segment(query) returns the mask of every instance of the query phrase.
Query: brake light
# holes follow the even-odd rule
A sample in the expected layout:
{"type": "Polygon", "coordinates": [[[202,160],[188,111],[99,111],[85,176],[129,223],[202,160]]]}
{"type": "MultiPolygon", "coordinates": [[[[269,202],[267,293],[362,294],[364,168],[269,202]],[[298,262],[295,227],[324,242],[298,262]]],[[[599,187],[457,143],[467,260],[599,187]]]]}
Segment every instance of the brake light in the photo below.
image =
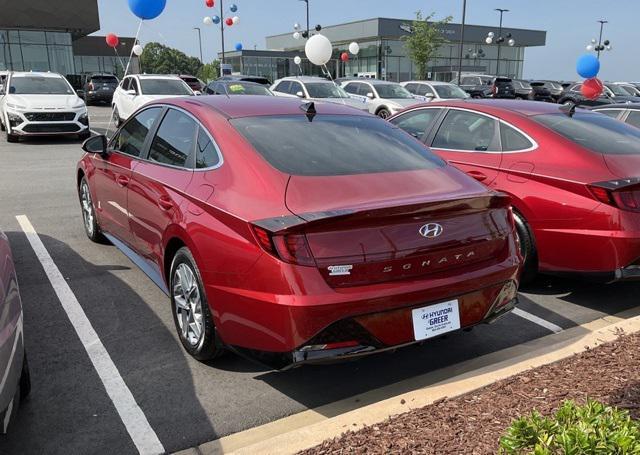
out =
{"type": "Polygon", "coordinates": [[[496,93],[497,95],[497,85],[495,84],[493,85],[492,86],[491,93],[495,95],[496,93]]]}
{"type": "Polygon", "coordinates": [[[634,178],[593,184],[588,186],[589,190],[598,201],[624,210],[640,212],[640,188],[634,178]]]}
{"type": "Polygon", "coordinates": [[[305,266],[316,266],[316,264],[304,234],[293,234],[275,235],[264,229],[257,226],[252,226],[255,237],[261,248],[270,254],[287,263],[305,266]]]}
{"type": "Polygon", "coordinates": [[[610,193],[608,189],[596,186],[589,186],[589,189],[595,198],[599,201],[606,204],[611,205],[615,205],[610,193]]]}

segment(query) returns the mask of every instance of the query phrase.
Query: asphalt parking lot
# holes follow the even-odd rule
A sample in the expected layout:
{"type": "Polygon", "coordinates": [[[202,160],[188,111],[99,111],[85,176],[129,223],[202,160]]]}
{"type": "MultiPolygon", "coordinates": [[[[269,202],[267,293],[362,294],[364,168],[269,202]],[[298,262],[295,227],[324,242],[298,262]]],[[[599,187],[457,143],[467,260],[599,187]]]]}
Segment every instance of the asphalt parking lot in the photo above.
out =
{"type": "MultiPolygon", "coordinates": [[[[18,272],[25,313],[25,334],[33,385],[32,395],[23,405],[9,436],[0,438],[0,454],[137,453],[137,449],[93,365],[16,216],[26,215],[101,341],[125,383],[166,452],[174,452],[296,413],[384,386],[449,365],[515,345],[637,306],[640,283],[604,285],[543,277],[523,292],[518,314],[510,314],[490,326],[482,326],[424,344],[347,363],[319,366],[308,366],[282,373],[270,371],[231,354],[211,364],[196,362],[183,351],[174,329],[168,298],[114,246],[92,244],[84,234],[75,185],[75,166],[82,152],[76,139],[36,139],[10,145],[2,139],[0,146],[0,227],[10,238],[18,272]]],[[[103,131],[108,126],[110,111],[107,107],[91,107],[91,123],[95,131],[103,131]]]]}

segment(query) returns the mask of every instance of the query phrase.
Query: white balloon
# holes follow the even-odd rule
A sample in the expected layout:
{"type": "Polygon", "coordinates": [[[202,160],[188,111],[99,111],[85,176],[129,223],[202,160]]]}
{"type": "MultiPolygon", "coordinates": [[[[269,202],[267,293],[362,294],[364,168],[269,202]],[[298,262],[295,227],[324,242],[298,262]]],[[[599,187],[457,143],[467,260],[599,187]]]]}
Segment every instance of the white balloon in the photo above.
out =
{"type": "Polygon", "coordinates": [[[516,42],[515,43],[515,39],[511,38],[510,40],[509,38],[508,45],[512,47],[514,46],[516,42]]]}
{"type": "Polygon", "coordinates": [[[301,57],[299,56],[295,56],[294,58],[294,62],[296,65],[300,65],[302,61],[301,57]]]}
{"type": "Polygon", "coordinates": [[[331,58],[333,50],[332,44],[328,38],[320,34],[315,34],[307,42],[305,46],[305,53],[308,59],[314,64],[320,66],[325,65],[331,58]]]}
{"type": "Polygon", "coordinates": [[[495,36],[494,32],[489,32],[488,35],[488,37],[493,38],[495,36]]]}
{"type": "Polygon", "coordinates": [[[213,23],[213,19],[211,17],[207,16],[208,17],[204,17],[203,22],[206,25],[212,25],[213,23]]]}
{"type": "Polygon", "coordinates": [[[300,25],[299,23],[295,23],[294,26],[294,30],[298,30],[300,29],[300,25]]]}
{"type": "Polygon", "coordinates": [[[593,51],[594,51],[594,46],[590,44],[591,45],[587,45],[586,48],[586,50],[590,52],[593,51]]]}
{"type": "Polygon", "coordinates": [[[233,16],[232,20],[234,25],[239,23],[240,19],[238,16],[233,16]]]}
{"type": "Polygon", "coordinates": [[[136,44],[133,48],[133,52],[135,55],[140,56],[143,52],[144,49],[143,48],[140,44],[136,44]]]}
{"type": "Polygon", "coordinates": [[[595,39],[591,39],[591,43],[594,44],[598,43],[596,42],[598,41],[594,38],[595,39]]]}
{"type": "Polygon", "coordinates": [[[612,45],[607,45],[606,48],[606,50],[611,51],[612,49],[612,45]]]}
{"type": "Polygon", "coordinates": [[[349,46],[349,52],[354,55],[356,55],[359,53],[360,49],[360,47],[358,43],[356,42],[351,42],[349,46]]]}
{"type": "Polygon", "coordinates": [[[486,43],[488,44],[492,44],[493,40],[491,37],[487,37],[485,40],[486,43]]]}
{"type": "Polygon", "coordinates": [[[297,31],[293,33],[293,37],[295,40],[299,40],[301,37],[301,36],[300,32],[297,31]]]}

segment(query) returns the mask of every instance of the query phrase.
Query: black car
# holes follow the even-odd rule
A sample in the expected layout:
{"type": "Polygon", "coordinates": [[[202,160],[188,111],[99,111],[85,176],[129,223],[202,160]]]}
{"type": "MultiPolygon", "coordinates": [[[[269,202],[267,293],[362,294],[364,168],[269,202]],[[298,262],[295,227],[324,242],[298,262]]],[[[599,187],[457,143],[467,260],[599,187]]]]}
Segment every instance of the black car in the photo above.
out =
{"type": "Polygon", "coordinates": [[[622,104],[613,104],[602,106],[597,106],[591,110],[604,114],[638,128],[640,128],[640,104],[632,103],[624,103],[622,104]]]}
{"type": "Polygon", "coordinates": [[[570,104],[584,106],[597,106],[624,103],[635,103],[640,102],[640,97],[631,96],[621,87],[614,84],[604,84],[604,89],[602,94],[595,100],[590,100],[584,97],[581,92],[582,83],[575,83],[567,89],[558,101],[561,104],[570,104]]]}
{"type": "Polygon", "coordinates": [[[182,74],[177,76],[184,81],[194,92],[203,92],[204,88],[206,84],[196,77],[194,76],[182,74]]]}
{"type": "MultiPolygon", "coordinates": [[[[529,83],[533,90],[532,95],[532,99],[536,101],[549,102],[554,102],[556,101],[552,94],[551,90],[549,88],[549,83],[544,81],[533,81],[529,83]]],[[[562,91],[560,89],[560,94],[562,91]]]]}
{"type": "Polygon", "coordinates": [[[228,76],[223,76],[216,80],[219,81],[241,81],[252,82],[256,83],[270,87],[271,83],[268,78],[259,76],[237,75],[232,75],[228,76]]]}
{"type": "Polygon", "coordinates": [[[204,88],[204,93],[210,95],[253,95],[274,96],[274,94],[264,85],[253,82],[243,81],[222,81],[218,80],[210,83],[204,88]]]}
{"type": "Polygon", "coordinates": [[[84,98],[87,105],[88,105],[98,102],[103,102],[110,105],[112,101],[115,90],[120,82],[114,74],[91,74],[86,77],[83,87],[84,93],[84,98]]]}
{"type": "Polygon", "coordinates": [[[565,89],[561,82],[552,80],[536,80],[530,82],[542,82],[549,91],[552,98],[554,102],[557,102],[563,94],[565,89]]]}
{"type": "Polygon", "coordinates": [[[515,99],[528,100],[533,99],[533,93],[534,91],[532,87],[529,82],[522,80],[517,80],[513,79],[512,82],[513,87],[515,91],[515,99]]]}
{"type": "Polygon", "coordinates": [[[473,98],[502,98],[513,99],[517,96],[511,79],[504,77],[497,77],[486,75],[463,75],[459,85],[457,78],[450,82],[457,85],[464,90],[473,98]]]}

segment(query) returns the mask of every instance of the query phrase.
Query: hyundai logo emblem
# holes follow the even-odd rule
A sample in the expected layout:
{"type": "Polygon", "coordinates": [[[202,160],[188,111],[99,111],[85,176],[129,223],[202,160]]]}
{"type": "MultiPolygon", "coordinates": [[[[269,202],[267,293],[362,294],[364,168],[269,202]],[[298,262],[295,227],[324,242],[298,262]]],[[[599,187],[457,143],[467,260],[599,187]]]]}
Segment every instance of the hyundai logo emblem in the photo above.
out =
{"type": "Polygon", "coordinates": [[[435,238],[439,236],[443,233],[443,228],[441,224],[435,223],[429,223],[422,226],[419,230],[420,235],[426,238],[435,238]]]}

